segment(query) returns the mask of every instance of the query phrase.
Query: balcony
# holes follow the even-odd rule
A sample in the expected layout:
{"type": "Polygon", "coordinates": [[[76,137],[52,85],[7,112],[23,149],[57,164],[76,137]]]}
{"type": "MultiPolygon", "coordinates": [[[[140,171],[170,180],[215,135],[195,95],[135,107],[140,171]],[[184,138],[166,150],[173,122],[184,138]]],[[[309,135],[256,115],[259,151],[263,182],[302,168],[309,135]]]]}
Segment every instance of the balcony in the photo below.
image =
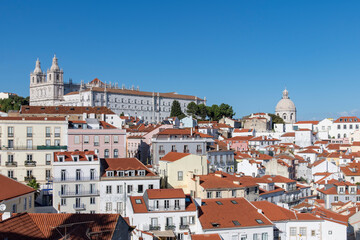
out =
{"type": "Polygon", "coordinates": [[[189,225],[182,225],[184,224],[180,225],[180,229],[189,229],[189,225]]]}
{"type": "Polygon", "coordinates": [[[17,162],[13,161],[9,161],[5,162],[6,167],[17,167],[17,162]]]}
{"type": "Polygon", "coordinates": [[[166,154],[165,153],[165,150],[159,150],[159,154],[162,155],[166,154]]]}
{"type": "Polygon", "coordinates": [[[17,181],[17,178],[15,177],[12,177],[10,178],[14,180],[17,181]]]}
{"type": "Polygon", "coordinates": [[[60,146],[56,145],[39,145],[41,146],[37,146],[36,150],[67,150],[67,146],[66,145],[62,146],[58,145],[60,146]]]}
{"type": "Polygon", "coordinates": [[[74,178],[70,178],[64,177],[66,178],[53,178],[53,181],[56,182],[75,182],[92,181],[99,181],[99,177],[88,177],[74,178]]]}
{"type": "Polygon", "coordinates": [[[176,149],[172,149],[171,152],[177,152],[177,150],[176,149]]]}
{"type": "Polygon", "coordinates": [[[149,228],[149,230],[160,230],[160,226],[158,225],[150,225],[149,228]]]}
{"type": "Polygon", "coordinates": [[[33,176],[25,176],[24,179],[24,181],[29,181],[34,179],[35,180],[37,179],[33,176]]]}
{"type": "Polygon", "coordinates": [[[169,226],[165,226],[165,230],[173,230],[174,231],[176,227],[175,225],[167,225],[169,226]]]}
{"type": "Polygon", "coordinates": [[[84,204],[74,204],[73,206],[74,210],[81,211],[82,210],[86,210],[86,205],[84,204]]]}
{"type": "Polygon", "coordinates": [[[35,167],[36,165],[36,161],[25,161],[24,164],[26,167],[35,167]]]}
{"type": "Polygon", "coordinates": [[[184,153],[189,153],[189,149],[184,149],[184,153]]]}
{"type": "Polygon", "coordinates": [[[95,190],[93,191],[78,191],[80,192],[67,191],[63,192],[59,191],[58,193],[60,197],[66,197],[83,196],[98,196],[99,194],[99,190],[95,190]]]}
{"type": "Polygon", "coordinates": [[[202,149],[197,149],[196,152],[197,154],[201,154],[202,153],[202,149]]]}
{"type": "Polygon", "coordinates": [[[46,161],[46,165],[51,165],[51,161],[46,161]]]}

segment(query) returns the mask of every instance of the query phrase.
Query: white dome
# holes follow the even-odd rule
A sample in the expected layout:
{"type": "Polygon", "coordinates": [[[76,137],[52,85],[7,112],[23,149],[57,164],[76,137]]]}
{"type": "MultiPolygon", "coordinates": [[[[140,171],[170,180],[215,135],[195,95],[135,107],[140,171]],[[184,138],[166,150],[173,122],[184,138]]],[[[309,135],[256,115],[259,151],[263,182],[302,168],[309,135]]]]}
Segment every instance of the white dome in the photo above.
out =
{"type": "Polygon", "coordinates": [[[288,98],[284,98],[280,100],[276,106],[276,107],[275,111],[278,112],[295,112],[296,110],[295,103],[294,105],[293,101],[288,98]]]}

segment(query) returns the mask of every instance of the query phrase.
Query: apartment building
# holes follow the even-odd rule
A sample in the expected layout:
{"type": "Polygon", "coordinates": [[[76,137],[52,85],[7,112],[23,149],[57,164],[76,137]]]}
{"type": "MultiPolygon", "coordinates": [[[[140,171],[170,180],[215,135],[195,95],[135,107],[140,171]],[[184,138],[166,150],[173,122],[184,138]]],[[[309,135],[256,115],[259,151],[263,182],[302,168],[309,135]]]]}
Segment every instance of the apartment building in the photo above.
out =
{"type": "Polygon", "coordinates": [[[53,153],[60,150],[66,150],[67,146],[67,129],[68,121],[63,117],[1,117],[0,120],[0,172],[4,175],[24,183],[34,179],[42,185],[46,184],[52,178],[52,171],[53,153]]]}

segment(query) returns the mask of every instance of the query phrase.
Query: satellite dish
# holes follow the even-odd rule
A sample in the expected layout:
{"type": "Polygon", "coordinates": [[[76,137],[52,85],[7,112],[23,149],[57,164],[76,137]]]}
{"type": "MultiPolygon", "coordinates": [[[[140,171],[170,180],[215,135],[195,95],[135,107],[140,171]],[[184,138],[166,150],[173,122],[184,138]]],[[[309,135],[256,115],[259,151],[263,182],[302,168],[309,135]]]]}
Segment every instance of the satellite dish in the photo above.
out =
{"type": "Polygon", "coordinates": [[[6,209],[6,205],[4,204],[0,204],[0,211],[5,211],[6,209]]]}

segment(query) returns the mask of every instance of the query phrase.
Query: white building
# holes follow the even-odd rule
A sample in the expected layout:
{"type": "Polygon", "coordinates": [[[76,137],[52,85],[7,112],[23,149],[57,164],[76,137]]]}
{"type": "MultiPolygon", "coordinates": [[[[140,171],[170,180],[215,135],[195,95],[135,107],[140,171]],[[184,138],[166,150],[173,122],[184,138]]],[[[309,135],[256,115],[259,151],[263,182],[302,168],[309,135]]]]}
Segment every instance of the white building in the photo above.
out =
{"type": "Polygon", "coordinates": [[[52,106],[56,105],[71,106],[106,106],[118,114],[124,113],[126,115],[142,118],[146,122],[160,122],[170,116],[172,102],[176,100],[179,102],[183,112],[186,112],[187,106],[191,101],[197,104],[206,104],[206,98],[202,99],[195,96],[183,95],[173,92],[168,93],[150,92],[141,91],[137,88],[126,89],[123,85],[120,89],[116,84],[107,84],[102,82],[97,78],[86,84],[73,84],[71,80],[68,84],[63,82],[63,71],[59,68],[56,56],[54,56],[51,68],[45,73],[41,70],[40,61],[36,60],[36,66],[34,70],[30,75],[30,105],[52,106]]]}
{"type": "Polygon", "coordinates": [[[100,186],[100,199],[99,212],[104,213],[120,213],[122,216],[126,216],[126,199],[131,196],[142,196],[147,189],[160,189],[160,177],[156,175],[151,171],[136,158],[107,158],[102,160],[101,161],[101,180],[99,184],[100,186]]]}
{"type": "Polygon", "coordinates": [[[288,95],[288,91],[286,89],[283,91],[283,95],[282,98],[278,103],[276,106],[275,110],[275,114],[283,119],[285,123],[295,123],[296,121],[296,108],[294,103],[290,99],[288,95]]]}
{"type": "Polygon", "coordinates": [[[360,120],[358,117],[353,116],[351,117],[341,117],[336,120],[333,122],[333,126],[331,127],[330,136],[332,138],[338,139],[345,138],[349,138],[352,133],[353,133],[357,130],[359,130],[360,120]]]}

